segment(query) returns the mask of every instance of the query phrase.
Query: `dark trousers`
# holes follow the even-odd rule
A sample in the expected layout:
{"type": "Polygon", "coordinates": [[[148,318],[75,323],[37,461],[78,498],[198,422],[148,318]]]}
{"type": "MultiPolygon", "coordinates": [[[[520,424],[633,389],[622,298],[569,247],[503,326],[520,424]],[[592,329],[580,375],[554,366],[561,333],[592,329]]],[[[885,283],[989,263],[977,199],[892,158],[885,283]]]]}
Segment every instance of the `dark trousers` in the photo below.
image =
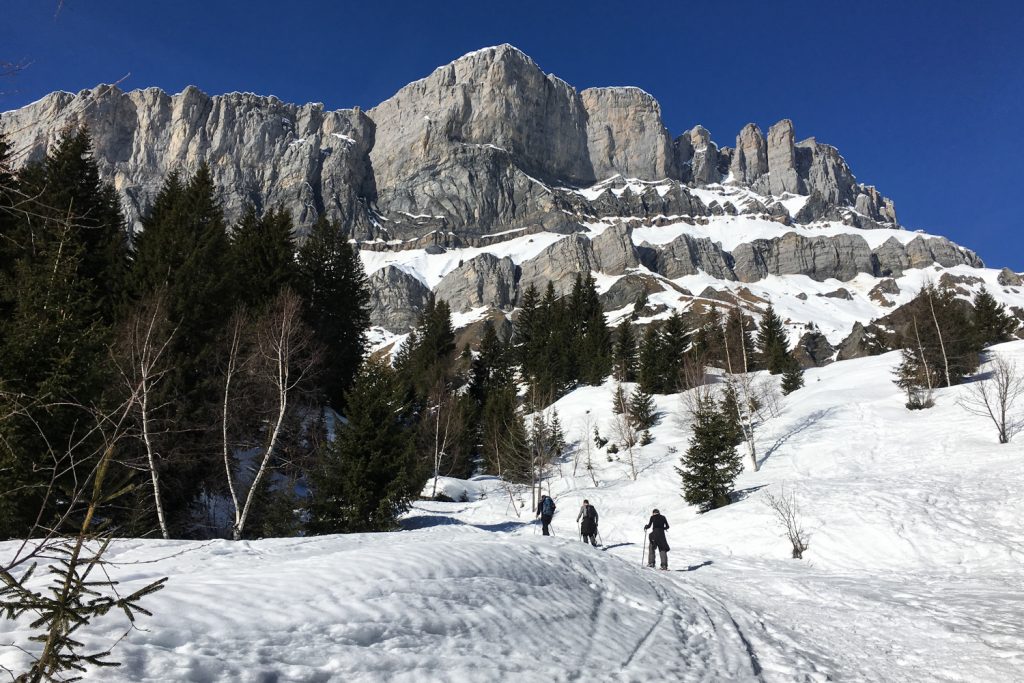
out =
{"type": "Polygon", "coordinates": [[[541,515],[542,529],[543,535],[550,535],[549,529],[553,516],[551,515],[541,515]]]}
{"type": "Polygon", "coordinates": [[[588,535],[583,533],[582,538],[584,543],[590,542],[594,547],[598,546],[596,539],[596,533],[588,535]]]}
{"type": "Polygon", "coordinates": [[[655,551],[659,552],[661,564],[660,565],[662,569],[667,569],[668,567],[667,551],[658,549],[658,544],[651,540],[650,544],[650,548],[648,566],[653,568],[655,565],[655,551]]]}

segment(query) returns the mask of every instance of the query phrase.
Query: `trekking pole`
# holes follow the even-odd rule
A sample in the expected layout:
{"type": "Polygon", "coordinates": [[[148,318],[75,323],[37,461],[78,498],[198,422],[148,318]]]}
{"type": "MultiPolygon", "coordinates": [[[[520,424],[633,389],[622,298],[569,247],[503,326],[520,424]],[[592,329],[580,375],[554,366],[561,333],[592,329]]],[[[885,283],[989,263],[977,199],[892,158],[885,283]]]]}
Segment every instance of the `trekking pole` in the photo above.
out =
{"type": "Polygon", "coordinates": [[[647,545],[646,540],[646,528],[644,531],[644,538],[642,542],[643,549],[642,552],[642,557],[641,566],[645,565],[647,545]]]}

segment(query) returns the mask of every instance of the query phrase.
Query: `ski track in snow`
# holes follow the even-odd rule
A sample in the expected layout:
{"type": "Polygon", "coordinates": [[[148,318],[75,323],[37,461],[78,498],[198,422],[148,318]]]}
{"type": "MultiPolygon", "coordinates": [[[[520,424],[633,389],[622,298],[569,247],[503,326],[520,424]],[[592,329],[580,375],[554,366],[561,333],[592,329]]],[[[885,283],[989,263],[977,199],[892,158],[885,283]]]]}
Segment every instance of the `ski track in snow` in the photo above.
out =
{"type": "MultiPolygon", "coordinates": [[[[169,587],[144,602],[154,613],[113,650],[122,668],[90,672],[89,679],[108,681],[663,681],[1024,681],[1024,501],[1024,434],[1014,444],[997,445],[992,425],[955,405],[963,386],[939,390],[931,410],[908,412],[890,378],[898,353],[809,370],[804,388],[782,400],[780,411],[757,430],[760,471],[740,475],[737,503],[701,516],[682,502],[675,468],[690,434],[677,396],[657,397],[662,422],[652,430],[654,442],[638,451],[639,480],[631,481],[626,454],[591,453],[596,487],[581,459],[574,476],[572,454],[557,464],[547,485],[559,504],[550,539],[529,516],[529,493],[510,496],[493,477],[438,482],[458,503],[417,501],[399,533],[201,543],[122,540],[111,546],[112,572],[126,590],[169,575],[169,587]],[[804,560],[794,560],[762,497],[784,487],[798,496],[811,543],[804,560]],[[669,518],[670,572],[642,568],[643,525],[655,505],[669,518]],[[576,514],[584,497],[597,505],[604,552],[582,544],[574,534],[576,514]]],[[[555,404],[569,438],[592,437],[593,424],[610,433],[612,384],[578,389],[555,404]]],[[[6,644],[31,634],[24,621],[0,621],[0,665],[17,670],[26,656],[6,644]]],[[[91,648],[106,648],[123,633],[124,620],[112,614],[96,622],[85,640],[91,648]]],[[[995,347],[1024,367],[1024,341],[995,347]]]]}

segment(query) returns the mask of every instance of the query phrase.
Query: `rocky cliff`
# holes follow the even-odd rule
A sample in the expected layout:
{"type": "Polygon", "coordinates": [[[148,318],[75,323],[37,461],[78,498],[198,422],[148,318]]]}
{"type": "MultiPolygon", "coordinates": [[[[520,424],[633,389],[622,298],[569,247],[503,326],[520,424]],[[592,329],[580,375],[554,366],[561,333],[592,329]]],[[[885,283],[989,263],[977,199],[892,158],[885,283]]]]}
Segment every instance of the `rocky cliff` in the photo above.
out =
{"type": "Polygon", "coordinates": [[[503,45],[471,53],[412,83],[366,113],[356,109],[327,111],[319,104],[291,105],[273,98],[239,93],[211,97],[191,87],[173,96],[154,88],[129,92],[105,85],[76,94],[54,93],[26,107],[0,115],[0,125],[24,160],[42,156],[67,127],[85,124],[91,129],[102,172],[121,190],[127,215],[135,222],[146,211],[163,179],[173,168],[188,171],[205,162],[211,166],[230,219],[248,202],[260,207],[283,204],[302,228],[326,211],[360,240],[416,240],[435,230],[468,238],[536,226],[570,232],[589,217],[608,215],[607,196],[595,204],[569,192],[615,176],[679,184],[662,206],[640,208],[645,214],[702,215],[703,208],[686,190],[724,181],[749,187],[764,195],[803,194],[814,198],[797,223],[826,218],[858,220],[866,226],[897,223],[891,201],[859,183],[836,150],[811,139],[796,143],[790,121],[774,125],[766,138],[754,123],[742,129],[734,150],[717,146],[706,129],[699,125],[673,139],[663,123],[660,106],[651,95],[632,87],[577,89],[540,69],[529,57],[510,45],[503,45]]]}
{"type": "MultiPolygon", "coordinates": [[[[325,110],[321,104],[295,105],[243,92],[211,97],[192,87],[172,96],[154,88],[129,92],[105,85],[76,94],[54,93],[21,109],[0,114],[0,130],[8,135],[21,163],[44,155],[68,126],[89,126],[101,172],[121,193],[127,217],[138,226],[168,172],[209,164],[229,220],[237,217],[248,203],[260,208],[281,205],[291,211],[300,234],[322,213],[338,221],[367,254],[384,249],[453,264],[429,281],[395,257],[371,269],[373,322],[396,333],[407,330],[431,295],[446,298],[455,312],[513,308],[526,288],[551,283],[565,293],[581,271],[603,274],[602,302],[613,309],[646,294],[665,293],[659,311],[693,295],[671,280],[711,277],[722,291],[700,284],[710,299],[749,303],[756,297],[745,287],[779,276],[805,276],[815,283],[894,277],[931,267],[984,266],[974,253],[938,236],[909,234],[899,226],[892,201],[857,180],[839,151],[812,138],[798,140],[791,120],[778,121],[764,133],[754,122],[743,127],[731,147],[718,145],[700,124],[673,137],[666,127],[657,100],[633,86],[578,90],[542,69],[513,46],[503,45],[472,52],[408,85],[372,109],[325,110]],[[530,235],[545,235],[542,248],[532,248],[530,235]],[[524,256],[507,243],[521,240],[524,256]]],[[[817,295],[840,302],[850,291],[832,284],[817,295]]],[[[816,341],[806,353],[815,358],[824,346],[816,341]]]]}

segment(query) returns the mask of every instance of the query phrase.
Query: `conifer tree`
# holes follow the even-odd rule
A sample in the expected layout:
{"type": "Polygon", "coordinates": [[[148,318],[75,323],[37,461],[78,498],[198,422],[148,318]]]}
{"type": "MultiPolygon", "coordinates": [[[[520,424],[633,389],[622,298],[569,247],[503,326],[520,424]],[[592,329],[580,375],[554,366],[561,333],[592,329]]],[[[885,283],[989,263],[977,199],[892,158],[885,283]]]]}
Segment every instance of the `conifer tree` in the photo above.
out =
{"type": "Polygon", "coordinates": [[[637,431],[644,431],[648,430],[656,424],[656,406],[652,396],[643,389],[639,384],[631,394],[628,402],[627,409],[632,424],[637,431]]]}
{"type": "Polygon", "coordinates": [[[780,374],[786,370],[788,359],[787,349],[788,345],[787,335],[782,320],[775,312],[773,307],[770,303],[762,318],[757,334],[756,344],[758,355],[759,365],[773,374],[780,374]]]}
{"type": "Polygon", "coordinates": [[[407,509],[410,499],[421,491],[427,476],[416,467],[413,448],[413,434],[409,426],[410,416],[402,385],[395,373],[385,362],[369,359],[363,364],[347,397],[347,422],[339,427],[334,441],[325,445],[318,456],[318,461],[311,478],[311,494],[309,506],[309,529],[314,533],[358,532],[391,530],[395,527],[398,516],[407,509]]]}
{"type": "Polygon", "coordinates": [[[725,339],[723,317],[715,304],[711,304],[709,308],[701,317],[701,324],[694,336],[693,357],[701,359],[707,364],[726,368],[725,339]]]}
{"type": "Polygon", "coordinates": [[[909,348],[903,348],[901,356],[901,361],[893,371],[895,384],[906,392],[907,398],[906,407],[911,410],[927,409],[933,406],[932,389],[938,379],[934,372],[921,357],[920,351],[909,348]]]}
{"type": "Polygon", "coordinates": [[[664,356],[663,365],[665,374],[664,378],[665,382],[664,391],[668,393],[679,391],[685,388],[683,380],[683,365],[686,352],[691,340],[683,317],[678,311],[674,311],[665,322],[661,330],[663,352],[664,356]]]}
{"type": "Polygon", "coordinates": [[[627,319],[622,321],[616,329],[613,354],[614,371],[615,377],[619,382],[627,382],[636,381],[637,346],[631,322],[627,319]]]}
{"type": "Polygon", "coordinates": [[[625,392],[621,384],[617,384],[612,399],[612,409],[614,414],[619,415],[626,414],[628,410],[628,400],[625,392]]]}
{"type": "Polygon", "coordinates": [[[80,261],[75,274],[93,288],[88,302],[92,310],[108,325],[113,322],[123,302],[125,277],[128,265],[128,236],[117,193],[112,184],[101,180],[94,156],[91,137],[86,128],[69,129],[43,161],[29,164],[19,174],[20,194],[30,199],[23,230],[15,236],[21,247],[30,251],[40,244],[39,239],[63,226],[69,229],[67,236],[80,248],[80,261]]]}
{"type": "Polygon", "coordinates": [[[751,320],[742,313],[741,309],[737,306],[730,309],[726,319],[725,342],[726,346],[724,357],[726,364],[725,368],[729,373],[738,374],[749,372],[755,369],[752,362],[755,349],[750,329],[751,320]]]}
{"type": "Polygon", "coordinates": [[[645,329],[640,345],[638,357],[638,367],[637,380],[646,393],[668,393],[671,379],[671,360],[667,346],[660,332],[657,324],[650,324],[645,329]]]}
{"type": "Polygon", "coordinates": [[[980,349],[977,336],[969,316],[970,304],[958,299],[954,291],[928,283],[907,306],[905,314],[909,319],[909,324],[904,324],[898,339],[901,346],[915,351],[928,367],[931,375],[938,378],[938,385],[949,386],[959,383],[963,378],[976,370],[979,362],[978,353],[980,349]]]}
{"type": "Polygon", "coordinates": [[[324,350],[325,362],[320,381],[330,404],[336,409],[342,410],[345,393],[350,388],[367,349],[366,333],[370,326],[369,311],[370,294],[368,281],[358,254],[349,243],[339,226],[320,216],[300,250],[297,259],[297,290],[305,303],[305,318],[324,350]]]}
{"type": "Polygon", "coordinates": [[[700,507],[703,512],[729,504],[734,481],[742,470],[741,456],[737,453],[729,420],[711,398],[703,398],[698,401],[693,417],[692,435],[688,449],[681,459],[681,467],[677,468],[683,483],[683,495],[687,503],[700,507]]]}
{"type": "Polygon", "coordinates": [[[271,301],[286,287],[293,287],[296,283],[295,248],[291,217],[283,208],[271,209],[261,215],[250,204],[230,234],[230,257],[237,299],[250,308],[259,309],[271,301]]]}
{"type": "Polygon", "coordinates": [[[1019,324],[1017,320],[1007,313],[1004,306],[998,303],[983,285],[974,298],[974,315],[973,326],[976,339],[976,346],[980,349],[992,344],[1010,341],[1019,324]]]}
{"type": "Polygon", "coordinates": [[[795,391],[804,386],[803,369],[797,359],[791,354],[787,354],[786,365],[783,374],[781,384],[781,391],[785,396],[795,391]]]}

